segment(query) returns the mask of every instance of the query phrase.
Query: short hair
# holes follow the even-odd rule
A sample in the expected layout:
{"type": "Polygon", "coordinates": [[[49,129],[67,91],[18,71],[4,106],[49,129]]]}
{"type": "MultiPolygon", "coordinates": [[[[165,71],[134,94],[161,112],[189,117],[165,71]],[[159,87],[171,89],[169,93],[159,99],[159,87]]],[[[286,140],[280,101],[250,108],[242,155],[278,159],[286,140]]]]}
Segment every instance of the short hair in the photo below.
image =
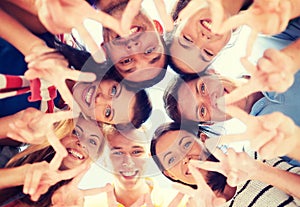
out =
{"type": "Polygon", "coordinates": [[[165,91],[163,97],[165,110],[169,117],[176,122],[180,123],[182,119],[184,119],[181,115],[181,114],[178,107],[178,91],[180,87],[181,87],[183,83],[193,80],[200,77],[197,75],[195,76],[179,76],[175,77],[172,81],[171,80],[165,91]]]}
{"type": "Polygon", "coordinates": [[[184,9],[188,4],[191,0],[178,0],[176,4],[174,6],[172,10],[171,15],[174,22],[177,18],[178,18],[180,11],[184,9]]]}
{"type": "Polygon", "coordinates": [[[166,44],[162,35],[160,35],[160,39],[161,41],[165,52],[161,55],[165,56],[165,59],[164,64],[160,73],[155,77],[151,79],[140,82],[130,81],[125,78],[117,71],[115,67],[114,66],[114,71],[116,75],[119,79],[122,79],[125,85],[129,88],[134,89],[132,90],[148,88],[156,84],[162,80],[165,76],[169,62],[170,57],[169,56],[167,51],[168,51],[166,44]]]}
{"type": "Polygon", "coordinates": [[[136,100],[134,106],[134,114],[132,119],[130,123],[122,124],[115,124],[115,127],[120,130],[124,130],[133,128],[140,128],[143,123],[149,118],[152,112],[152,104],[149,97],[147,93],[144,89],[140,90],[135,94],[135,96],[136,100]]]}

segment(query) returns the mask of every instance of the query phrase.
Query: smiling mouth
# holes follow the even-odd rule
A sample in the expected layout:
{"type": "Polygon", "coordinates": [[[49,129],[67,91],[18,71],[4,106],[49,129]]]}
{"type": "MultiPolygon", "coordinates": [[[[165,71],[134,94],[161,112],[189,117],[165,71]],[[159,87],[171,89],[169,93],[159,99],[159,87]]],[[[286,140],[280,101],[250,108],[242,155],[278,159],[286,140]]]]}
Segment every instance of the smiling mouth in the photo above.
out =
{"type": "Polygon", "coordinates": [[[134,34],[142,31],[142,27],[138,26],[132,26],[130,29],[130,34],[134,34]]]}
{"type": "Polygon", "coordinates": [[[92,99],[92,98],[96,88],[95,86],[91,87],[90,87],[87,92],[85,96],[85,101],[90,107],[92,99]]]}
{"type": "Polygon", "coordinates": [[[67,148],[67,150],[68,154],[77,159],[82,160],[84,159],[84,155],[83,155],[79,152],[76,150],[71,148],[67,148]]]}
{"type": "Polygon", "coordinates": [[[135,171],[120,171],[120,174],[126,179],[132,179],[138,174],[138,170],[133,170],[135,171]]]}
{"type": "Polygon", "coordinates": [[[211,32],[211,26],[212,28],[211,24],[211,20],[207,19],[203,20],[200,21],[200,22],[202,26],[210,32],[211,32]]]}

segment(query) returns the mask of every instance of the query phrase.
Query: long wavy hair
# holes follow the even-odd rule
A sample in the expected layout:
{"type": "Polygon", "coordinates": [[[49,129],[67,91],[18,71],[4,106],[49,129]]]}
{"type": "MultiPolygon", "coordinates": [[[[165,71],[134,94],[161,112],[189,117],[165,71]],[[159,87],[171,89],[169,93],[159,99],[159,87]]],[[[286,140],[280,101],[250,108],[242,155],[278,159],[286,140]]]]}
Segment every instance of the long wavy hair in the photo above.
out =
{"type": "MultiPolygon", "coordinates": [[[[51,205],[51,198],[53,194],[58,188],[67,183],[71,181],[71,180],[65,180],[61,181],[54,185],[49,188],[47,193],[43,194],[39,199],[39,200],[35,202],[31,201],[30,196],[22,194],[23,186],[18,186],[2,189],[0,191],[0,206],[1,206],[11,199],[14,201],[13,197],[20,195],[19,199],[16,202],[18,203],[17,206],[31,206],[46,207],[51,205]]],[[[6,168],[10,168],[38,162],[45,161],[50,162],[54,156],[55,152],[51,145],[47,141],[42,144],[36,145],[31,145],[21,152],[16,155],[7,163],[6,168]]],[[[55,133],[58,138],[61,139],[71,134],[74,128],[74,123],[72,119],[70,120],[66,120],[58,123],[54,125],[55,133]]]]}

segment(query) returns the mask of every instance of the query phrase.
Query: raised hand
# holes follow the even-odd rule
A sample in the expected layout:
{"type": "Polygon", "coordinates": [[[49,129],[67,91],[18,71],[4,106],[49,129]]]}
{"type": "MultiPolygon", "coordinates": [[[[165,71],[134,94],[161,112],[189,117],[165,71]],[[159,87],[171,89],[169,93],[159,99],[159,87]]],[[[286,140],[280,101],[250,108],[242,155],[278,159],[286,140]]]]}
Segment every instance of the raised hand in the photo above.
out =
{"type": "Polygon", "coordinates": [[[277,34],[285,30],[291,17],[291,2],[284,0],[255,0],[251,6],[245,11],[243,11],[238,14],[231,17],[226,20],[221,24],[218,24],[219,28],[214,28],[215,31],[221,34],[232,29],[234,29],[242,25],[246,25],[250,26],[254,30],[260,33],[268,34],[270,35],[277,34]]]}
{"type": "Polygon", "coordinates": [[[23,192],[30,195],[32,201],[37,201],[42,194],[46,193],[51,186],[63,180],[67,180],[72,178],[76,176],[82,172],[88,167],[84,164],[69,170],[60,171],[59,168],[64,157],[57,152],[53,158],[50,163],[45,161],[37,163],[30,164],[30,165],[26,173],[23,188],[23,192]]]}
{"type": "MultiPolygon", "coordinates": [[[[142,0],[130,0],[127,5],[125,10],[124,11],[122,16],[121,23],[122,31],[125,33],[130,31],[131,24],[133,20],[139,12],[141,8],[142,0]]],[[[162,20],[165,27],[166,31],[171,31],[173,28],[173,22],[171,16],[167,13],[166,8],[166,4],[165,6],[164,0],[154,0],[155,5],[159,15],[160,15],[161,20],[162,20]]]]}
{"type": "Polygon", "coordinates": [[[51,200],[52,202],[52,206],[54,207],[69,206],[76,207],[80,207],[84,206],[84,196],[93,195],[106,192],[113,191],[113,187],[109,184],[101,188],[90,189],[82,190],[78,188],[78,185],[82,178],[86,173],[88,169],[88,168],[82,172],[75,177],[74,177],[72,181],[56,190],[52,196],[51,200]]]}
{"type": "Polygon", "coordinates": [[[34,48],[31,54],[25,57],[26,62],[28,62],[28,69],[25,73],[25,77],[30,80],[37,78],[41,78],[52,84],[57,88],[65,102],[69,105],[71,109],[76,109],[77,111],[79,107],[78,107],[70,91],[67,86],[65,81],[68,79],[78,81],[82,81],[91,82],[95,80],[96,78],[95,74],[73,70],[67,67],[68,63],[64,57],[55,51],[49,48],[49,52],[39,52],[39,48],[34,48]]]}
{"type": "Polygon", "coordinates": [[[258,60],[257,66],[254,65],[245,58],[242,58],[241,61],[245,68],[245,69],[249,71],[251,75],[251,77],[249,81],[243,85],[237,88],[229,94],[225,94],[225,102],[227,105],[235,102],[255,92],[264,91],[271,91],[284,92],[293,84],[294,80],[294,72],[293,61],[291,58],[280,51],[273,49],[267,49],[264,53],[263,57],[258,60]]]}
{"type": "Polygon", "coordinates": [[[275,112],[271,114],[260,116],[255,117],[236,107],[232,106],[228,106],[226,109],[226,113],[241,120],[248,127],[244,133],[238,134],[224,135],[219,138],[219,144],[227,144],[233,142],[243,141],[248,140],[252,149],[258,152],[262,158],[269,159],[288,154],[295,151],[295,150],[299,144],[299,127],[295,125],[293,121],[288,117],[279,112],[275,112]]]}
{"type": "MultiPolygon", "coordinates": [[[[96,10],[85,1],[79,0],[70,1],[68,0],[37,0],[36,3],[38,14],[40,20],[47,29],[49,31],[54,34],[68,33],[74,28],[77,30],[80,36],[88,47],[93,55],[99,50],[99,46],[95,42],[89,33],[86,29],[83,22],[87,19],[91,19],[100,22],[103,26],[113,30],[119,35],[123,35],[120,22],[111,16],[102,11],[96,10]],[[66,14],[68,14],[68,18],[64,18],[66,14]]],[[[95,60],[97,61],[97,57],[95,60]]]]}
{"type": "Polygon", "coordinates": [[[62,111],[54,113],[47,114],[38,110],[34,108],[29,108],[16,114],[17,119],[13,122],[8,125],[11,129],[7,136],[18,141],[26,143],[37,144],[41,144],[47,140],[52,146],[56,152],[61,154],[62,156],[66,156],[67,152],[65,148],[54,133],[53,128],[53,124],[59,121],[73,118],[77,115],[70,111],[62,111]]]}
{"type": "Polygon", "coordinates": [[[233,149],[229,148],[226,155],[220,149],[216,148],[212,154],[220,161],[218,162],[204,161],[192,160],[190,161],[193,166],[199,168],[204,169],[210,171],[215,171],[220,173],[227,177],[227,182],[230,186],[234,187],[241,183],[246,181],[254,177],[254,173],[257,173],[258,169],[259,161],[252,159],[246,152],[242,152],[236,153],[233,149]]]}
{"type": "Polygon", "coordinates": [[[195,190],[189,187],[177,183],[173,184],[173,187],[183,193],[190,196],[190,197],[186,205],[188,207],[215,207],[220,206],[226,202],[224,198],[217,197],[215,194],[207,184],[202,175],[193,165],[189,164],[189,169],[191,173],[196,181],[197,185],[197,190],[195,190]]]}

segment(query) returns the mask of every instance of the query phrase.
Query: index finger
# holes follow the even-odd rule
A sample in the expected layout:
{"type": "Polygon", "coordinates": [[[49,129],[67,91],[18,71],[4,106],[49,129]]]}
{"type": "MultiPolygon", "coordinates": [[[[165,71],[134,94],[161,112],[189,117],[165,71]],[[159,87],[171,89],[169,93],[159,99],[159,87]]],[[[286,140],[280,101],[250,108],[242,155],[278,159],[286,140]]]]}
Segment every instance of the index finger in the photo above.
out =
{"type": "Polygon", "coordinates": [[[154,0],[155,5],[161,19],[162,20],[165,27],[166,31],[172,31],[173,27],[173,21],[170,15],[167,13],[166,6],[163,0],[154,0]]]}
{"type": "Polygon", "coordinates": [[[56,152],[55,155],[49,164],[49,168],[52,170],[57,170],[60,166],[63,159],[63,155],[62,157],[61,154],[58,152],[56,152]]]}
{"type": "Polygon", "coordinates": [[[130,28],[132,24],[133,19],[137,16],[140,10],[141,6],[142,0],[130,0],[127,5],[122,15],[121,23],[121,27],[123,31],[126,34],[130,34],[130,28]]]}
{"type": "Polygon", "coordinates": [[[245,124],[246,124],[253,120],[252,117],[253,119],[253,117],[243,110],[235,106],[227,106],[225,112],[231,116],[236,118],[243,122],[245,124]]]}
{"type": "Polygon", "coordinates": [[[220,27],[221,28],[217,31],[220,34],[226,33],[226,32],[231,30],[234,29],[238,28],[239,26],[248,24],[249,15],[247,11],[246,11],[230,17],[226,20],[223,23],[220,27]]]}
{"type": "Polygon", "coordinates": [[[89,169],[89,167],[86,167],[82,172],[75,177],[73,179],[71,182],[73,185],[77,186],[83,177],[87,172],[89,169]]]}
{"type": "Polygon", "coordinates": [[[52,123],[54,123],[64,120],[76,118],[77,114],[76,114],[71,110],[67,110],[69,111],[57,111],[59,112],[50,113],[45,115],[48,121],[52,123]]]}
{"type": "Polygon", "coordinates": [[[212,16],[212,26],[211,28],[212,32],[217,33],[220,29],[221,28],[222,22],[224,18],[224,9],[220,1],[221,0],[207,0],[207,1],[209,4],[210,12],[212,16]]]}
{"type": "Polygon", "coordinates": [[[193,165],[189,164],[188,167],[190,171],[196,182],[198,188],[197,189],[198,191],[199,189],[201,193],[202,190],[207,190],[211,191],[210,187],[207,184],[202,175],[193,165]]]}
{"type": "Polygon", "coordinates": [[[108,28],[114,31],[121,36],[123,36],[125,35],[119,23],[115,18],[104,12],[97,10],[97,11],[93,9],[95,11],[93,11],[89,14],[88,18],[95,20],[101,23],[103,26],[104,27],[108,28]]]}
{"type": "Polygon", "coordinates": [[[178,207],[179,204],[184,197],[185,195],[183,193],[179,192],[178,191],[177,195],[176,195],[168,206],[169,207],[178,207]]]}
{"type": "MultiPolygon", "coordinates": [[[[255,92],[256,92],[260,91],[257,85],[254,81],[250,79],[248,82],[243,85],[238,87],[228,94],[225,94],[224,98],[225,100],[225,104],[228,105],[229,105],[238,101],[246,97],[255,92]]],[[[227,109],[226,107],[225,109],[227,109]]]]}
{"type": "MultiPolygon", "coordinates": [[[[66,154],[68,154],[66,149],[62,144],[58,138],[54,133],[51,128],[50,131],[47,135],[47,139],[49,143],[53,148],[56,152],[56,154],[59,154],[61,158],[62,159],[68,155],[66,154]]],[[[56,167],[55,169],[57,169],[56,167]]]]}

